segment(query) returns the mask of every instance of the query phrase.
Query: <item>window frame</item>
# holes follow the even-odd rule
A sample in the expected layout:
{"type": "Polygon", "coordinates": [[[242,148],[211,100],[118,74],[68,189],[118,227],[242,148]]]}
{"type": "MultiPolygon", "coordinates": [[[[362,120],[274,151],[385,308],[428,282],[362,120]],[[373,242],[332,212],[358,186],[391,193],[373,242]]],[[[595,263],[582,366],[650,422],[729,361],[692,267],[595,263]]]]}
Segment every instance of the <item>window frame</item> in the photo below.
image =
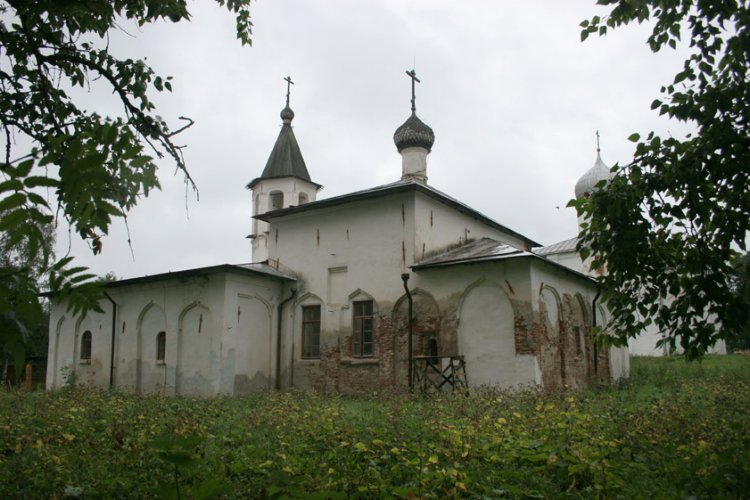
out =
{"type": "Polygon", "coordinates": [[[302,305],[302,328],[301,333],[302,337],[301,350],[301,359],[320,359],[320,340],[322,309],[320,304],[302,305]],[[317,311],[317,317],[308,317],[308,311],[317,311]],[[308,325],[312,328],[311,336],[316,342],[311,342],[311,338],[308,335],[308,325]]]}
{"type": "Polygon", "coordinates": [[[429,333],[426,337],[425,349],[424,355],[429,357],[430,361],[436,365],[439,360],[440,351],[439,348],[439,339],[437,333],[429,333]]]}
{"type": "Polygon", "coordinates": [[[351,356],[357,358],[369,358],[374,357],[374,300],[361,300],[352,302],[352,343],[351,356]],[[366,327],[369,320],[369,332],[366,327]]]}
{"type": "Polygon", "coordinates": [[[166,359],[166,331],[159,331],[156,336],[156,359],[157,363],[164,364],[166,359]]]}
{"type": "Polygon", "coordinates": [[[269,193],[268,203],[269,211],[278,210],[284,208],[284,192],[280,190],[276,189],[269,193]],[[278,204],[274,202],[278,201],[278,204]]]}
{"type": "Polygon", "coordinates": [[[92,354],[92,332],[89,330],[85,330],[81,336],[80,340],[79,361],[84,364],[88,364],[91,362],[92,354]]]}

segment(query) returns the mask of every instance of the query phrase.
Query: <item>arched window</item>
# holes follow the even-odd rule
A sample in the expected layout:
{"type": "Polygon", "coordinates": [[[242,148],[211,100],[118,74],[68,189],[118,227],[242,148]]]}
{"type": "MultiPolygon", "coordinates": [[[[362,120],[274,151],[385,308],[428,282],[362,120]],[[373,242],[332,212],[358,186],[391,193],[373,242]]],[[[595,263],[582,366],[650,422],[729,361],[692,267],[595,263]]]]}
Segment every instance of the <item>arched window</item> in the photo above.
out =
{"type": "Polygon", "coordinates": [[[156,360],[160,362],[165,362],[166,340],[166,332],[162,331],[157,334],[156,341],[156,360]]]}
{"type": "Polygon", "coordinates": [[[81,337],[80,352],[80,361],[84,362],[88,362],[91,360],[92,346],[92,333],[88,330],[83,333],[81,337]]]}
{"type": "Polygon", "coordinates": [[[304,204],[308,202],[308,197],[307,193],[301,192],[300,191],[298,198],[298,204],[300,205],[304,204]]]}
{"type": "Polygon", "coordinates": [[[283,192],[279,191],[274,191],[270,193],[269,206],[269,210],[274,210],[283,208],[283,192]]]}

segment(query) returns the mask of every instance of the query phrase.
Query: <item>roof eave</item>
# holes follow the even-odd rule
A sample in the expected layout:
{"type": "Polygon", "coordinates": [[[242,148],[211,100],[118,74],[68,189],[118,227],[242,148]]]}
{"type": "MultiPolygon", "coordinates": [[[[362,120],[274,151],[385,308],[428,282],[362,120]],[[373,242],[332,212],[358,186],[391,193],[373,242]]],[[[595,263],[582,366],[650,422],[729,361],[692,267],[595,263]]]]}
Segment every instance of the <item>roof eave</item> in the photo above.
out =
{"type": "Polygon", "coordinates": [[[281,175],[279,176],[259,177],[254,179],[246,185],[246,189],[251,189],[261,181],[271,179],[279,179],[289,177],[301,180],[307,183],[311,184],[316,187],[316,191],[322,189],[323,186],[308,179],[295,175],[281,175]]]}

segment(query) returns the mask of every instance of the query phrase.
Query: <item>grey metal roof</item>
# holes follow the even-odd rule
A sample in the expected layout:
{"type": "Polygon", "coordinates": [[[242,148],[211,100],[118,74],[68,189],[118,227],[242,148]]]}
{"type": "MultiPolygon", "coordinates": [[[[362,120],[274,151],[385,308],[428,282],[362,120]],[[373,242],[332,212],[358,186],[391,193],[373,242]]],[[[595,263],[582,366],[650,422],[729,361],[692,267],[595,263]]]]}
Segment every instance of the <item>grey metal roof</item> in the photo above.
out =
{"type": "Polygon", "coordinates": [[[262,263],[252,263],[238,264],[233,266],[246,269],[255,272],[255,273],[266,274],[273,277],[289,280],[296,280],[297,278],[294,274],[283,272],[264,262],[262,263]]]}
{"type": "Polygon", "coordinates": [[[578,241],[578,237],[574,237],[569,239],[565,240],[543,247],[535,249],[534,252],[538,255],[549,255],[562,253],[575,252],[578,241]]]}
{"type": "Polygon", "coordinates": [[[489,238],[482,238],[424,260],[410,267],[415,271],[467,264],[474,264],[521,258],[525,258],[544,263],[564,272],[577,276],[591,282],[595,281],[593,278],[531,252],[518,249],[489,238]]]}
{"type": "Polygon", "coordinates": [[[428,185],[409,180],[401,180],[396,182],[368,189],[287,208],[270,211],[253,217],[268,222],[273,219],[300,213],[349,203],[361,200],[382,197],[398,193],[413,191],[420,192],[477,220],[489,226],[519,238],[531,247],[538,247],[542,245],[500,224],[465,204],[428,185]]]}
{"type": "Polygon", "coordinates": [[[224,264],[213,266],[157,274],[127,279],[112,282],[106,284],[106,288],[112,288],[165,280],[185,278],[197,276],[202,276],[219,272],[231,272],[241,274],[261,276],[286,281],[296,281],[296,276],[282,272],[265,263],[254,263],[252,264],[242,264],[236,265],[224,264]]]}
{"type": "Polygon", "coordinates": [[[448,250],[438,255],[427,258],[411,267],[415,269],[442,266],[470,262],[475,262],[491,260],[498,260],[529,253],[511,246],[489,238],[481,238],[481,239],[467,243],[458,247],[448,250]]]}
{"type": "Polygon", "coordinates": [[[306,181],[321,187],[319,184],[314,183],[311,179],[291,125],[294,114],[290,107],[285,107],[281,114],[283,122],[281,130],[263,171],[261,176],[250,182],[247,186],[250,189],[263,179],[286,177],[295,177],[306,181]]]}

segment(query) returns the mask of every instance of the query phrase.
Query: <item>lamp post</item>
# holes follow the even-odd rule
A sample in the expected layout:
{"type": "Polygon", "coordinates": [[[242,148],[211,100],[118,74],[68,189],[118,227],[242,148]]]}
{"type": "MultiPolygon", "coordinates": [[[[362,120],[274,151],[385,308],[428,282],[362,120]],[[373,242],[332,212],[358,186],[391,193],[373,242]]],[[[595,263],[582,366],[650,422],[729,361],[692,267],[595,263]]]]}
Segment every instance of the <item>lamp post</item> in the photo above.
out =
{"type": "Polygon", "coordinates": [[[411,390],[413,387],[413,346],[412,342],[413,330],[413,299],[408,287],[408,281],[411,276],[407,273],[403,273],[401,277],[408,301],[408,376],[408,385],[411,390]]]}

